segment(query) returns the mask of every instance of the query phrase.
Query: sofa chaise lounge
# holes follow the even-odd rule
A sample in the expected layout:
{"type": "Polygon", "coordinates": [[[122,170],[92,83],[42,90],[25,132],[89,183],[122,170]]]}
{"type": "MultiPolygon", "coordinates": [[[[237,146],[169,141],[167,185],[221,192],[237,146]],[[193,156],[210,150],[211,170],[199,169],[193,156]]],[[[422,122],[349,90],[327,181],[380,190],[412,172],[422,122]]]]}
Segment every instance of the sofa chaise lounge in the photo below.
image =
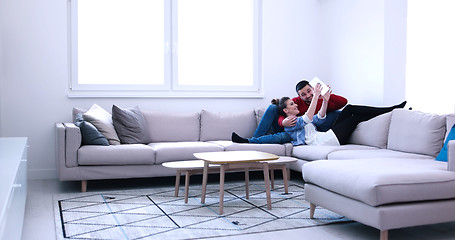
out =
{"type": "Polygon", "coordinates": [[[441,116],[399,109],[389,114],[364,123],[358,127],[368,129],[371,136],[369,144],[386,147],[376,149],[331,151],[324,160],[310,162],[303,166],[303,175],[305,182],[305,198],[311,203],[310,216],[313,216],[317,205],[338,213],[351,219],[376,228],[380,230],[380,240],[388,239],[388,230],[392,229],[445,222],[455,221],[455,141],[448,141],[448,163],[434,160],[444,144],[444,139],[455,122],[455,115],[441,116]],[[379,131],[379,126],[383,132],[379,131]]]}

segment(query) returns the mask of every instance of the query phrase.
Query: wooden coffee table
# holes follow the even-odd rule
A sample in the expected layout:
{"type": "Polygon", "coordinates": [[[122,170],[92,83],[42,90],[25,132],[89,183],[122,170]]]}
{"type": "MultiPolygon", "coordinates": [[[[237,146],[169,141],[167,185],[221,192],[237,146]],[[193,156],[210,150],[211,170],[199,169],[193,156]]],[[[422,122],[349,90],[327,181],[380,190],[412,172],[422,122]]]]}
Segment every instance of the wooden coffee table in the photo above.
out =
{"type": "MultiPolygon", "coordinates": [[[[185,192],[184,202],[188,203],[189,192],[189,188],[190,176],[196,174],[202,174],[204,167],[204,160],[189,160],[187,161],[178,161],[166,162],[162,164],[165,167],[177,170],[175,184],[175,192],[174,196],[178,197],[180,182],[181,174],[184,173],[185,175],[185,183],[184,194],[185,192]]],[[[288,173],[286,165],[288,163],[296,162],[297,160],[291,157],[281,157],[277,160],[267,161],[269,163],[271,186],[271,188],[274,189],[274,170],[278,169],[282,170],[282,174],[284,183],[284,188],[286,195],[288,192],[288,173]]],[[[229,169],[233,171],[245,170],[245,178],[246,194],[246,198],[249,199],[249,169],[242,168],[240,169],[229,169]]],[[[210,164],[208,172],[219,173],[220,169],[220,165],[210,164]]]]}
{"type": "MultiPolygon", "coordinates": [[[[213,152],[193,153],[195,157],[204,161],[203,179],[202,186],[201,203],[205,203],[206,190],[209,167],[209,164],[220,164],[220,186],[219,213],[223,215],[224,188],[225,174],[226,170],[244,168],[247,172],[249,168],[261,168],[263,169],[266,192],[267,204],[267,208],[271,210],[271,195],[270,190],[269,167],[269,162],[280,158],[276,155],[268,153],[256,151],[222,151],[218,152],[213,152]]],[[[247,196],[248,194],[248,186],[247,188],[247,196]]]]}

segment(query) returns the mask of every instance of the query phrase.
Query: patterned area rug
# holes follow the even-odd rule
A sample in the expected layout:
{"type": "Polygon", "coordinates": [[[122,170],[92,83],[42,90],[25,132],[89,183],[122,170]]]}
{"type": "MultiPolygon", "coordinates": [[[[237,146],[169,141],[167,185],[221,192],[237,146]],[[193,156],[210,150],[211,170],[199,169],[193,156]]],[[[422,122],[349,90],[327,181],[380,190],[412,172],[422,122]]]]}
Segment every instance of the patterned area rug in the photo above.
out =
{"type": "Polygon", "coordinates": [[[245,199],[245,184],[240,182],[229,183],[225,184],[224,214],[219,216],[219,184],[208,184],[207,189],[206,204],[200,202],[201,186],[190,185],[190,190],[188,204],[184,204],[184,194],[182,186],[178,197],[174,197],[174,187],[119,191],[60,194],[54,196],[57,239],[198,239],[202,238],[301,228],[350,221],[344,217],[324,209],[317,209],[313,220],[309,218],[309,203],[304,200],[304,187],[299,183],[291,181],[289,187],[289,193],[285,195],[283,185],[276,185],[272,192],[272,210],[267,209],[265,190],[263,182],[255,181],[250,183],[250,199],[245,199]]]}

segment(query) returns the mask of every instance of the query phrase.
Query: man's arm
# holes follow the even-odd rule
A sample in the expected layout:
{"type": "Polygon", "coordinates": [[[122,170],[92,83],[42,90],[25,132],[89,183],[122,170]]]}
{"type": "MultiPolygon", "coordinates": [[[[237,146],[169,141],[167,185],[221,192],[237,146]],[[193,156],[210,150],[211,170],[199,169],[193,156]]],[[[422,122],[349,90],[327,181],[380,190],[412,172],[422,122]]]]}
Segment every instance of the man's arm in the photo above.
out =
{"type": "Polygon", "coordinates": [[[335,111],[340,109],[344,107],[348,102],[349,101],[345,98],[341,96],[335,94],[331,94],[330,97],[329,102],[328,100],[327,112],[335,111]]]}
{"type": "Polygon", "coordinates": [[[328,105],[329,100],[330,100],[331,95],[331,91],[330,89],[327,93],[322,96],[323,100],[322,106],[318,113],[318,114],[321,118],[325,118],[328,105]]]}

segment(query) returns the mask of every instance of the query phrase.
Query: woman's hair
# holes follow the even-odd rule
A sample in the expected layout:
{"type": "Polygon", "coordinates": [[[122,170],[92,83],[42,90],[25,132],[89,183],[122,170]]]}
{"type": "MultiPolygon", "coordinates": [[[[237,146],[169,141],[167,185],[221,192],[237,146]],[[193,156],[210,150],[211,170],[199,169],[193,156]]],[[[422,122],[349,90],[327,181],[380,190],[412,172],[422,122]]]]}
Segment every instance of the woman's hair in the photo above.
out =
{"type": "Polygon", "coordinates": [[[273,102],[271,103],[277,105],[277,110],[279,114],[280,115],[285,117],[287,116],[285,112],[283,111],[287,106],[286,102],[291,98],[287,97],[283,97],[280,99],[274,99],[270,102],[273,102]]]}

